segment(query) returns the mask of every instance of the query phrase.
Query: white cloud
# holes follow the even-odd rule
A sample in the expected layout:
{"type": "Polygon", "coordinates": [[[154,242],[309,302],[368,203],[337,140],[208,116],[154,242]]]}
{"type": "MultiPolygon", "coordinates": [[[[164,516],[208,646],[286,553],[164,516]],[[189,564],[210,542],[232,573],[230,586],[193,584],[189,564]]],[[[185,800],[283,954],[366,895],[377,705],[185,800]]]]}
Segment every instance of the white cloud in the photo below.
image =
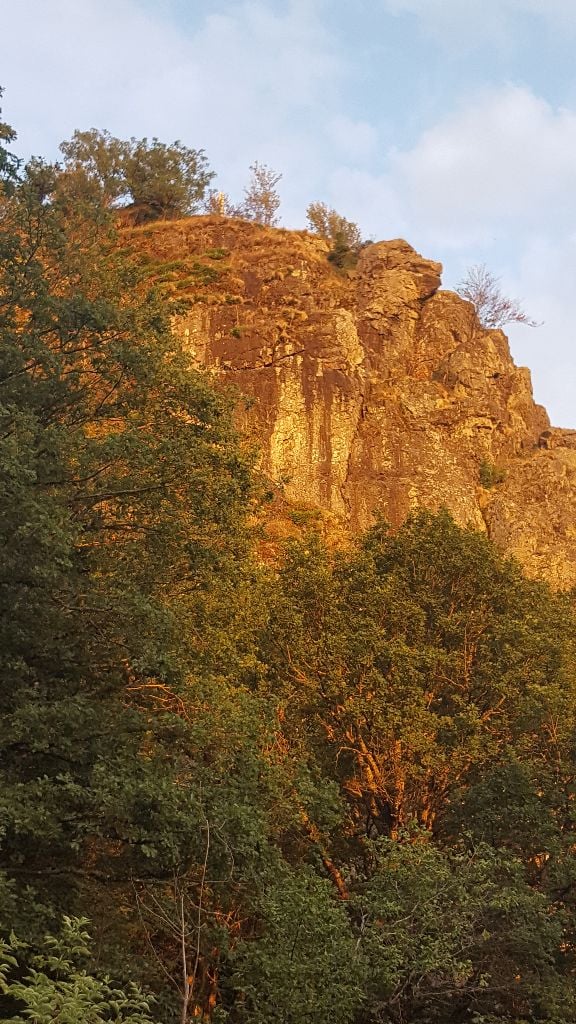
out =
{"type": "Polygon", "coordinates": [[[329,176],[330,202],[374,237],[404,237],[431,258],[443,260],[448,266],[446,284],[455,285],[466,264],[485,262],[501,277],[504,292],[518,298],[531,317],[544,322],[542,327],[510,329],[512,348],[517,361],[532,368],[536,395],[547,407],[555,423],[576,426],[576,344],[573,303],[576,260],[576,112],[550,106],[525,88],[510,87],[481,94],[428,129],[411,149],[391,151],[382,174],[340,167],[329,176]]]}
{"type": "Polygon", "coordinates": [[[508,31],[512,32],[515,19],[520,18],[524,15],[534,15],[554,30],[576,29],[576,6],[572,0],[382,0],[384,9],[392,15],[410,14],[419,18],[425,27],[439,36],[448,36],[451,40],[455,35],[474,43],[478,38],[501,37],[508,31]]]}
{"type": "Polygon", "coordinates": [[[0,21],[3,35],[2,84],[6,86],[3,109],[9,122],[26,127],[20,134],[20,151],[56,156],[55,141],[68,137],[75,128],[104,127],[121,137],[155,135],[167,141],[178,137],[188,145],[205,147],[225,189],[246,180],[249,165],[255,158],[283,170],[286,181],[293,172],[297,181],[307,172],[303,154],[310,152],[311,174],[321,155],[324,124],[328,120],[325,97],[334,97],[341,70],[327,29],[321,17],[322,0],[293,0],[278,10],[266,0],[242,0],[200,20],[190,29],[169,19],[164,5],[150,5],[146,11],[139,0],[51,0],[49,5],[43,0],[0,0],[0,21]]]}
{"type": "MultiPolygon", "coordinates": [[[[218,185],[238,197],[250,163],[257,158],[282,172],[283,222],[302,226],[307,203],[324,199],[374,238],[403,236],[433,259],[478,262],[498,254],[497,273],[508,267],[512,292],[525,299],[529,314],[547,322],[544,328],[518,335],[518,358],[536,369],[537,392],[551,404],[557,421],[576,422],[568,409],[567,382],[574,385],[576,358],[568,330],[573,318],[571,296],[576,275],[576,246],[571,234],[576,225],[576,111],[551,107],[527,88],[508,86],[478,94],[432,124],[410,148],[385,151],[369,116],[350,116],[343,100],[347,54],[339,55],[330,33],[332,0],[250,0],[205,4],[211,12],[188,29],[171,19],[164,3],[154,0],[145,9],[139,0],[0,0],[3,51],[0,83],[6,86],[3,115],[21,131],[21,151],[55,156],[55,142],[69,136],[75,128],[105,127],[121,137],[148,135],[204,147],[219,176],[218,185]],[[520,271],[513,269],[524,253],[520,271]],[[553,389],[562,397],[554,404],[553,389]]],[[[576,27],[576,0],[380,0],[390,13],[410,12],[451,41],[455,31],[470,39],[511,29],[513,15],[533,13],[546,19],[548,26],[576,27]]]]}
{"type": "Polygon", "coordinates": [[[376,129],[365,120],[354,120],[339,113],[330,119],[327,125],[327,135],[333,142],[342,157],[354,159],[361,163],[375,154],[378,141],[378,135],[376,129]]]}
{"type": "Polygon", "coordinates": [[[402,207],[402,197],[391,179],[367,171],[342,166],[331,173],[328,180],[328,202],[348,219],[358,223],[364,235],[376,239],[402,236],[410,238],[410,227],[402,207]]]}
{"type": "Polygon", "coordinates": [[[382,172],[341,165],[328,177],[332,201],[355,212],[357,218],[366,223],[369,230],[387,236],[402,230],[428,248],[460,251],[513,238],[517,240],[556,230],[564,234],[567,225],[576,224],[576,112],[554,108],[527,89],[510,86],[480,94],[422,133],[412,149],[388,151],[382,172]]]}
{"type": "Polygon", "coordinates": [[[515,232],[525,234],[540,230],[541,226],[562,229],[569,218],[576,216],[575,188],[576,170],[576,113],[566,110],[556,110],[525,88],[507,87],[480,96],[427,130],[412,149],[392,154],[390,175],[403,199],[403,205],[410,224],[426,224],[425,231],[431,240],[456,247],[487,242],[515,232]]]}
{"type": "Polygon", "coordinates": [[[524,306],[530,315],[543,323],[537,329],[510,328],[511,347],[516,360],[532,369],[536,400],[545,405],[554,424],[576,427],[576,329],[574,325],[574,283],[576,279],[576,233],[571,232],[565,238],[536,236],[527,243],[515,279],[510,281],[511,293],[524,296],[524,306]]]}

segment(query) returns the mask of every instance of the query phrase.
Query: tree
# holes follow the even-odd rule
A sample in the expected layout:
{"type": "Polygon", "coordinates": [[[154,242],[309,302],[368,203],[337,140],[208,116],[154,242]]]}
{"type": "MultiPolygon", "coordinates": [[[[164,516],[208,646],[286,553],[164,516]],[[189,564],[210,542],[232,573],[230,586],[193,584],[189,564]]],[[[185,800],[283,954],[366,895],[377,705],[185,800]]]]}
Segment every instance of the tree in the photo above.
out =
{"type": "Polygon", "coordinates": [[[172,219],[191,215],[198,209],[214,176],[214,172],[209,170],[206,156],[202,150],[193,150],[177,141],[169,145],[162,143],[155,137],[150,144],[145,137],[141,140],[132,139],[124,159],[123,166],[125,184],[132,201],[132,207],[138,221],[160,219],[172,219]]]}
{"type": "Polygon", "coordinates": [[[307,218],[311,229],[328,243],[330,247],[328,258],[332,263],[340,269],[350,269],[354,267],[363,244],[359,228],[355,223],[349,221],[334,210],[327,207],[324,203],[316,202],[310,204],[307,210],[307,218]]]}
{"type": "Polygon", "coordinates": [[[280,872],[263,890],[259,898],[259,933],[257,938],[248,938],[239,944],[232,961],[236,969],[232,979],[236,998],[234,1018],[243,1024],[299,1024],[303,1021],[313,1021],[319,1024],[349,1024],[364,1002],[363,990],[365,981],[364,958],[355,939],[345,907],[335,899],[328,883],[309,869],[298,872],[280,872]]]}
{"type": "Polygon", "coordinates": [[[307,207],[307,218],[311,229],[322,238],[333,248],[338,244],[344,244],[350,249],[359,250],[362,245],[362,239],[360,231],[357,225],[338,214],[336,210],[329,208],[323,202],[314,202],[307,207]]]}
{"type": "Polygon", "coordinates": [[[274,227],[278,222],[277,212],[280,205],[280,199],[275,189],[282,176],[267,166],[256,161],[250,168],[252,175],[250,182],[244,190],[245,198],[239,211],[242,216],[264,226],[274,227]]]}
{"type": "Polygon", "coordinates": [[[216,189],[212,189],[208,191],[203,203],[203,208],[206,213],[226,217],[244,217],[243,208],[239,207],[232,202],[228,194],[216,189]]]}
{"type": "MultiPolygon", "coordinates": [[[[0,485],[3,497],[0,521],[0,665],[4,683],[0,697],[0,865],[12,886],[0,913],[18,913],[18,919],[2,919],[3,927],[17,926],[26,939],[53,922],[57,908],[73,911],[79,893],[104,880],[147,869],[154,856],[161,875],[186,837],[188,795],[176,782],[177,768],[154,729],[136,697],[144,690],[173,693],[184,685],[193,664],[200,669],[205,655],[196,641],[224,594],[223,577],[232,592],[247,540],[243,523],[251,500],[251,457],[242,447],[231,423],[231,403],[196,372],[169,330],[169,313],[148,286],[137,263],[120,249],[109,221],[40,200],[36,189],[24,182],[4,204],[0,239],[0,485]]],[[[159,729],[173,747],[173,732],[164,722],[159,729]]]]}
{"type": "Polygon", "coordinates": [[[268,685],[282,706],[281,729],[287,749],[307,756],[313,772],[338,784],[349,811],[338,827],[324,826],[324,869],[331,860],[348,882],[348,902],[368,964],[369,1020],[466,1021],[474,1011],[494,1024],[528,1019],[568,1021],[573,1016],[573,908],[576,873],[572,803],[576,778],[573,755],[575,674],[574,625],[570,599],[523,577],[518,565],[500,555],[481,534],[458,528],[447,512],[415,514],[394,534],[381,524],[366,534],[357,552],[330,554],[313,534],[290,548],[271,605],[263,661],[268,663],[268,685]],[[383,875],[376,866],[383,849],[387,850],[383,875]]]}
{"type": "Polygon", "coordinates": [[[75,130],[71,139],[61,143],[59,148],[64,157],[64,167],[68,176],[76,179],[83,188],[91,187],[96,189],[99,197],[107,207],[127,198],[127,187],[125,177],[124,165],[129,149],[129,144],[113,137],[108,131],[92,129],[84,131],[75,130]]]}
{"type": "Polygon", "coordinates": [[[4,1011],[2,1019],[6,1024],[75,1024],[80,1021],[92,1024],[152,1024],[151,1003],[137,984],[131,983],[126,991],[113,985],[109,978],[95,976],[86,969],[86,964],[91,956],[90,935],[86,930],[87,920],[64,917],[60,936],[44,936],[41,952],[35,952],[13,934],[8,941],[0,941],[0,1006],[4,1011]]]}
{"type": "MultiPolygon", "coordinates": [[[[16,133],[10,125],[4,122],[0,121],[0,191],[8,192],[13,189],[18,179],[18,173],[21,161],[5,147],[4,143],[12,143],[17,138],[16,133]]],[[[0,86],[0,99],[2,98],[3,90],[0,86]]]]}
{"type": "Polygon", "coordinates": [[[538,326],[537,322],[531,319],[521,307],[518,301],[501,294],[499,278],[490,272],[485,265],[475,265],[470,268],[464,278],[457,286],[457,293],[464,299],[472,303],[482,327],[489,329],[501,329],[507,324],[513,322],[524,324],[528,326],[538,326]]]}
{"type": "Polygon", "coordinates": [[[367,962],[366,1019],[390,1022],[414,1021],[423,1024],[473,1020],[515,1024],[520,1021],[569,1021],[573,1016],[575,1006],[573,986],[567,982],[571,967],[570,951],[560,952],[565,941],[565,917],[527,883],[522,863],[511,855],[478,842],[468,848],[463,842],[445,850],[416,834],[400,843],[381,841],[372,846],[372,864],[366,878],[359,881],[351,898],[359,926],[358,947],[367,962]]]}
{"type": "Polygon", "coordinates": [[[78,194],[91,193],[109,207],[129,205],[134,221],[138,223],[155,219],[170,219],[187,216],[199,208],[214,174],[209,168],[204,151],[187,148],[179,140],[169,145],[160,142],[157,138],[125,141],[113,137],[106,131],[92,130],[76,131],[71,140],[63,142],[60,147],[64,157],[64,173],[60,187],[78,200],[78,194]]]}
{"type": "Polygon", "coordinates": [[[557,717],[562,723],[563,757],[569,758],[573,652],[564,603],[541,585],[524,580],[517,566],[501,557],[480,534],[459,529],[446,511],[435,516],[424,513],[414,516],[394,535],[379,527],[368,533],[357,556],[332,558],[311,539],[292,549],[280,576],[280,591],[271,610],[267,656],[271,689],[286,701],[285,730],[300,744],[304,721],[308,744],[329,776],[338,781],[351,811],[351,828],[356,834],[396,836],[412,822],[435,829],[456,787],[469,784],[473,771],[487,771],[507,742],[520,745],[525,759],[545,757],[546,737],[557,717]]]}

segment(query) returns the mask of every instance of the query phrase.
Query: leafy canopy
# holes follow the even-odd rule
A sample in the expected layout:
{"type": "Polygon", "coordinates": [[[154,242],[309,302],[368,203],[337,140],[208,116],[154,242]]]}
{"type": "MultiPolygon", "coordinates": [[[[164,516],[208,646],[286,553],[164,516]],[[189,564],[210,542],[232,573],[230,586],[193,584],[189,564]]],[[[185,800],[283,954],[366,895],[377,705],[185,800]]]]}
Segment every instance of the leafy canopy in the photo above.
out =
{"type": "Polygon", "coordinates": [[[8,1024],[75,1024],[82,1020],[86,1024],[153,1024],[150,1001],[136,984],[130,984],[127,991],[114,987],[108,978],[94,976],[85,967],[91,955],[90,936],[85,927],[88,922],[83,919],[64,917],[62,930],[60,936],[47,935],[44,940],[44,952],[36,953],[12,934],[8,941],[0,941],[0,992],[18,1008],[2,1019],[8,1024]]]}
{"type": "Polygon", "coordinates": [[[358,255],[363,245],[361,234],[357,224],[347,220],[334,209],[328,208],[323,202],[314,202],[307,207],[307,220],[311,229],[330,245],[329,260],[340,268],[350,268],[355,265],[358,255]]]}
{"type": "Polygon", "coordinates": [[[190,215],[199,208],[214,174],[209,168],[204,151],[190,148],[177,141],[169,145],[160,142],[157,138],[123,141],[113,137],[107,132],[93,129],[86,131],[76,131],[70,140],[63,142],[60,147],[64,157],[64,176],[60,183],[63,188],[94,192],[109,206],[129,204],[135,223],[157,219],[171,219],[190,215]]]}

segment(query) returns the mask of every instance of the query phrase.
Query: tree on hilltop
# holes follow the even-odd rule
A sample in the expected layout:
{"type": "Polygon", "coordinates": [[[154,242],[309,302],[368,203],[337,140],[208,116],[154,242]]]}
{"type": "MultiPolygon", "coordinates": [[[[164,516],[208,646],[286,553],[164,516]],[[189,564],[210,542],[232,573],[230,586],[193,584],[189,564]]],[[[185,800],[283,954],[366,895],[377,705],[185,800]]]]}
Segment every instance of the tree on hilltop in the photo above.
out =
{"type": "Polygon", "coordinates": [[[307,218],[310,228],[327,242],[333,246],[339,241],[343,241],[351,248],[359,248],[362,244],[361,234],[357,224],[348,220],[332,208],[321,202],[312,202],[307,209],[307,218]]]}
{"type": "Polygon", "coordinates": [[[242,216],[261,225],[270,227],[277,226],[278,222],[277,212],[280,205],[280,199],[276,190],[276,186],[283,176],[267,166],[257,161],[249,167],[253,175],[248,185],[244,190],[245,200],[237,212],[242,216]]]}
{"type": "Polygon", "coordinates": [[[462,281],[458,284],[456,291],[462,298],[472,303],[482,327],[489,329],[501,329],[507,324],[512,322],[524,324],[531,327],[538,326],[537,322],[530,318],[518,301],[503,294],[500,288],[500,279],[491,273],[484,264],[471,266],[462,281]]]}
{"type": "Polygon", "coordinates": [[[96,190],[106,205],[111,206],[126,198],[127,192],[123,166],[129,144],[113,137],[108,131],[93,128],[85,131],[76,130],[70,140],[63,141],[59,148],[64,157],[64,166],[66,174],[78,178],[86,185],[96,190]]]}
{"type": "Polygon", "coordinates": [[[154,138],[151,143],[145,138],[141,140],[132,139],[123,162],[125,183],[139,220],[172,219],[190,215],[197,211],[215,172],[210,171],[204,151],[191,149],[177,140],[169,146],[154,138]]]}
{"type": "Polygon", "coordinates": [[[307,209],[307,219],[311,230],[325,240],[330,247],[328,259],[341,269],[346,269],[354,266],[359,252],[363,244],[361,234],[357,224],[348,220],[332,208],[321,202],[312,202],[307,209]]]}
{"type": "Polygon", "coordinates": [[[87,131],[75,131],[71,139],[62,143],[60,149],[64,157],[64,183],[75,192],[93,193],[109,207],[127,206],[132,212],[137,223],[158,219],[173,219],[190,215],[199,208],[214,174],[209,168],[204,151],[191,149],[177,140],[171,144],[162,143],[157,138],[125,141],[117,139],[105,131],[91,129],[87,131]]]}

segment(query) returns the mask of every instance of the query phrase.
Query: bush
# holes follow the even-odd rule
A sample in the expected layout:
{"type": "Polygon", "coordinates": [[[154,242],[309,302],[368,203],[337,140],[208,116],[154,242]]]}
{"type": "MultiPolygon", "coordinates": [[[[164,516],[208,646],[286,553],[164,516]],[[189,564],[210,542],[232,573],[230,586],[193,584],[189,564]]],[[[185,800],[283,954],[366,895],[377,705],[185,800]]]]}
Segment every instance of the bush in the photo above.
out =
{"type": "Polygon", "coordinates": [[[363,245],[361,234],[357,225],[338,214],[336,210],[328,208],[324,203],[316,202],[310,204],[307,210],[307,217],[310,228],[328,243],[330,247],[328,258],[338,269],[350,269],[355,266],[360,251],[363,245]]]}
{"type": "Polygon", "coordinates": [[[480,463],[479,472],[479,480],[482,487],[489,489],[501,483],[505,480],[506,476],[505,470],[496,466],[496,465],[485,460],[480,463]]]}
{"type": "Polygon", "coordinates": [[[150,1001],[136,984],[127,985],[128,992],[114,987],[108,978],[99,978],[88,972],[84,965],[90,954],[90,937],[86,929],[87,920],[65,917],[60,937],[45,936],[43,952],[33,953],[30,947],[12,935],[8,941],[0,941],[0,992],[6,999],[0,998],[0,1006],[5,1024],[51,1024],[81,1021],[91,1024],[102,1024],[113,1021],[117,1024],[152,1024],[150,1013],[150,1001]]]}

